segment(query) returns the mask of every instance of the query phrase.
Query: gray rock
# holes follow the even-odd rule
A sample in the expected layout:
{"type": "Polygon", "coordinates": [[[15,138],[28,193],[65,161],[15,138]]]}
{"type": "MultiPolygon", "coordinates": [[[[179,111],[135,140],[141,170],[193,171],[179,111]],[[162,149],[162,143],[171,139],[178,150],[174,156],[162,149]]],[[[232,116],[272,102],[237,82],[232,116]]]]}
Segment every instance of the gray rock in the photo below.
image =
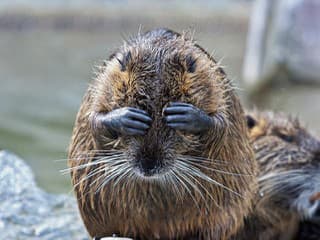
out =
{"type": "Polygon", "coordinates": [[[257,0],[254,9],[251,19],[248,39],[247,50],[245,58],[243,79],[248,89],[258,92],[263,87],[272,80],[286,79],[307,83],[315,83],[320,84],[320,0],[294,0],[290,1],[284,0],[257,0]]]}
{"type": "Polygon", "coordinates": [[[47,193],[38,187],[35,182],[34,176],[29,166],[16,156],[6,151],[0,151],[0,230],[1,234],[0,239],[47,240],[77,239],[81,240],[89,239],[79,215],[76,202],[72,196],[64,195],[55,195],[47,193]]]}

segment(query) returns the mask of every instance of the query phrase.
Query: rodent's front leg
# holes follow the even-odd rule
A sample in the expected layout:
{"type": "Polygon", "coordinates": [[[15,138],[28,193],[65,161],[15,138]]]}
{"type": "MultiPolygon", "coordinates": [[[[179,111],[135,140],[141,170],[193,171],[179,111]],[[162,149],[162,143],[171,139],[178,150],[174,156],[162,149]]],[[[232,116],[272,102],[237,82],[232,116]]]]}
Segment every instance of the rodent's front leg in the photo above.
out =
{"type": "Polygon", "coordinates": [[[179,130],[185,131],[194,134],[200,134],[205,132],[209,130],[215,123],[214,119],[198,108],[190,104],[178,102],[172,102],[164,109],[164,113],[167,125],[172,128],[179,130]]]}
{"type": "Polygon", "coordinates": [[[123,108],[116,109],[107,113],[95,113],[91,116],[90,121],[92,130],[95,137],[100,138],[106,137],[115,139],[120,136],[125,136],[144,135],[149,127],[152,120],[145,111],[138,109],[130,107],[125,107],[123,108]]]}

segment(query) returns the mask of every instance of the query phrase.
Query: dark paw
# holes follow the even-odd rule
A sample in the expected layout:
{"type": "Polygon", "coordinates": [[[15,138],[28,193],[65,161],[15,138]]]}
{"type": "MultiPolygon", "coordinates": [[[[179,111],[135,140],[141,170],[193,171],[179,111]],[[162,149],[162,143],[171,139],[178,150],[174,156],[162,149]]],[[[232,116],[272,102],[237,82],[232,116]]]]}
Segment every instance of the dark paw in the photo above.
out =
{"type": "Polygon", "coordinates": [[[152,120],[145,111],[138,109],[130,107],[125,107],[123,108],[116,109],[108,113],[100,113],[94,118],[95,124],[96,132],[100,130],[105,130],[104,133],[111,136],[113,138],[120,136],[128,136],[141,135],[145,135],[151,124],[152,120]]]}
{"type": "Polygon", "coordinates": [[[212,127],[213,123],[213,119],[204,112],[191,104],[184,103],[178,102],[173,102],[168,105],[164,110],[165,119],[168,126],[175,129],[195,134],[204,132],[208,130],[212,127]]]}
{"type": "Polygon", "coordinates": [[[109,113],[106,119],[105,124],[109,127],[114,131],[120,135],[127,135],[131,136],[136,135],[144,135],[149,127],[152,120],[145,111],[139,109],[128,107],[123,108],[117,109],[109,113]]]}

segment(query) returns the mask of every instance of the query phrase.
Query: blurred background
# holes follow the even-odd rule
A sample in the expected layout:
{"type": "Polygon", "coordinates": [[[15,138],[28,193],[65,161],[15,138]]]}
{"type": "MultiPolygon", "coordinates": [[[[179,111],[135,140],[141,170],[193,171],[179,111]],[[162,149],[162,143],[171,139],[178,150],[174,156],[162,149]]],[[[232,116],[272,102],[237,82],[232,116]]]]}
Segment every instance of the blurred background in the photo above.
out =
{"type": "Polygon", "coordinates": [[[51,192],[71,192],[69,175],[63,176],[58,171],[66,167],[67,149],[74,121],[83,95],[93,75],[94,67],[102,63],[115,48],[122,44],[121,40],[137,33],[139,28],[143,30],[159,27],[168,27],[180,32],[184,30],[191,30],[200,44],[222,62],[228,75],[240,89],[239,93],[246,107],[256,106],[260,109],[272,109],[291,113],[299,118],[319,135],[320,129],[320,117],[318,113],[320,109],[319,88],[300,84],[281,84],[273,88],[259,89],[258,94],[251,94],[253,88],[247,88],[242,78],[243,67],[249,23],[254,1],[247,0],[191,1],[177,1],[171,0],[157,1],[139,0],[135,1],[125,0],[84,0],[80,1],[72,0],[67,1],[57,0],[44,1],[36,0],[1,0],[0,6],[0,149],[8,149],[24,158],[32,167],[40,186],[51,192]]]}

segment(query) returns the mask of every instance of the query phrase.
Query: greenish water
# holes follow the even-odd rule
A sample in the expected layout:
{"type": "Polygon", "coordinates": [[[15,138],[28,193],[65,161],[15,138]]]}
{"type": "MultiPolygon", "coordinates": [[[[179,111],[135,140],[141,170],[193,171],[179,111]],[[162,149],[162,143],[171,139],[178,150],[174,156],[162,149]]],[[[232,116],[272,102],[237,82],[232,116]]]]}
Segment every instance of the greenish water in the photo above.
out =
{"type": "MultiPolygon", "coordinates": [[[[93,76],[93,68],[109,55],[112,51],[122,43],[123,36],[129,36],[136,33],[142,23],[145,29],[165,26],[180,31],[191,28],[195,30],[195,36],[199,43],[219,59],[223,58],[222,63],[230,77],[239,85],[247,32],[248,12],[244,15],[238,15],[230,14],[226,16],[207,10],[204,17],[200,11],[193,13],[192,17],[187,14],[180,16],[167,14],[164,18],[159,14],[144,20],[139,14],[129,18],[122,17],[105,20],[103,27],[90,29],[91,14],[85,20],[90,23],[85,29],[68,27],[60,29],[44,27],[40,24],[48,17],[41,17],[36,28],[25,30],[0,28],[0,148],[12,150],[26,160],[34,170],[39,185],[52,192],[67,192],[71,191],[69,176],[64,176],[60,174],[59,170],[66,168],[66,154],[74,120],[84,93],[89,81],[93,76]]],[[[297,115],[312,128],[319,131],[320,127],[320,105],[315,103],[320,102],[320,91],[317,87],[293,87],[279,88],[269,93],[264,93],[259,101],[249,105],[291,112],[297,115]]],[[[244,100],[247,94],[245,89],[238,92],[244,100]]],[[[77,17],[72,17],[73,22],[78,22],[77,17]]],[[[120,12],[112,14],[119,16],[120,12]]]]}

